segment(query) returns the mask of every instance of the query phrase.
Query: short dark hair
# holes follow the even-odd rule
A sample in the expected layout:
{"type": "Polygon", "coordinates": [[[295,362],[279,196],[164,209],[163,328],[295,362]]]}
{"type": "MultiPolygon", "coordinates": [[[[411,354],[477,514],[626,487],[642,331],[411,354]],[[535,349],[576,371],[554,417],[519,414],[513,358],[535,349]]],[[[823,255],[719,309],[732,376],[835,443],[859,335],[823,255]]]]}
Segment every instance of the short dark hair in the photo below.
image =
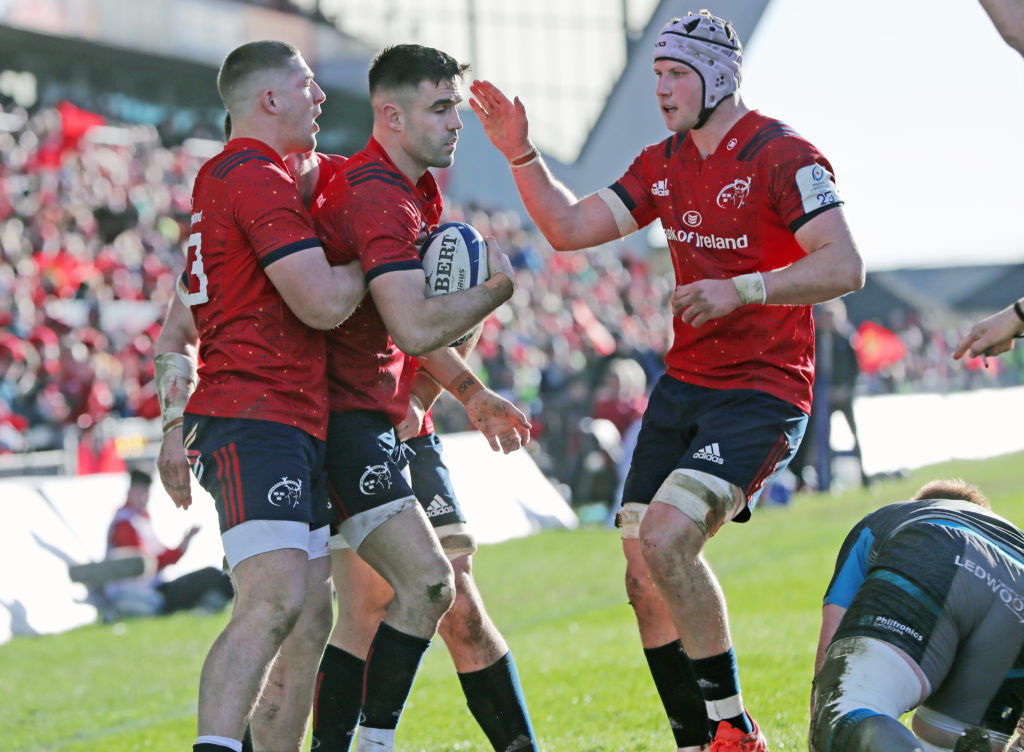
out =
{"type": "Polygon", "coordinates": [[[915,495],[912,500],[946,499],[966,501],[987,509],[991,510],[991,505],[989,501],[979,488],[959,478],[930,480],[915,495]]]}
{"type": "Polygon", "coordinates": [[[237,87],[253,75],[260,72],[281,70],[287,67],[291,61],[301,54],[295,46],[285,42],[273,40],[262,40],[244,44],[236,48],[226,56],[219,70],[217,80],[218,90],[223,103],[228,107],[228,100],[237,87]]]}
{"type": "Polygon", "coordinates": [[[461,79],[470,68],[469,63],[460,63],[448,54],[434,48],[413,44],[401,44],[386,47],[374,58],[369,69],[369,90],[371,95],[380,90],[407,87],[415,88],[425,81],[436,83],[449,80],[461,79]]]}
{"type": "Polygon", "coordinates": [[[140,469],[134,468],[129,471],[129,487],[136,486],[143,486],[148,488],[152,482],[152,475],[149,473],[140,469]]]}

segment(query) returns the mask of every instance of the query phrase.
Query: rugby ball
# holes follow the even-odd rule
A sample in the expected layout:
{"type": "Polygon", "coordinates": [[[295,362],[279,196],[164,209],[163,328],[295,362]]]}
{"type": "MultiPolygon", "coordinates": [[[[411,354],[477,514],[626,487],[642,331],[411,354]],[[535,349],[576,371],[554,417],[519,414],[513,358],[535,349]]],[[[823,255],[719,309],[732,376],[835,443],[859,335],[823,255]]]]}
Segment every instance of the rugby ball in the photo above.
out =
{"type": "Polygon", "coordinates": [[[432,297],[462,291],[486,281],[489,277],[488,257],[486,244],[480,233],[470,225],[462,222],[450,222],[440,226],[428,235],[423,245],[422,264],[426,279],[425,296],[432,297]]]}

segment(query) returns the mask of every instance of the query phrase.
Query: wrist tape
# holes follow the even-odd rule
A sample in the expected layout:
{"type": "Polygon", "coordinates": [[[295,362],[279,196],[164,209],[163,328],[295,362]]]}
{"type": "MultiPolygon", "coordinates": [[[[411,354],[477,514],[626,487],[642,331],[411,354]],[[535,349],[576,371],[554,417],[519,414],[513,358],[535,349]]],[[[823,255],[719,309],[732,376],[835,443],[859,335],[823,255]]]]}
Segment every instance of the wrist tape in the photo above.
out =
{"type": "Polygon", "coordinates": [[[484,389],[482,382],[468,369],[464,369],[444,387],[463,404],[466,404],[475,394],[484,389]]]}
{"type": "Polygon", "coordinates": [[[757,272],[732,277],[732,280],[742,304],[749,304],[751,303],[762,304],[766,303],[766,291],[764,281],[762,274],[757,272]]]}
{"type": "Polygon", "coordinates": [[[154,372],[158,399],[160,407],[164,434],[181,424],[185,407],[196,385],[197,379],[195,364],[192,359],[180,353],[161,353],[154,358],[154,372]]]}

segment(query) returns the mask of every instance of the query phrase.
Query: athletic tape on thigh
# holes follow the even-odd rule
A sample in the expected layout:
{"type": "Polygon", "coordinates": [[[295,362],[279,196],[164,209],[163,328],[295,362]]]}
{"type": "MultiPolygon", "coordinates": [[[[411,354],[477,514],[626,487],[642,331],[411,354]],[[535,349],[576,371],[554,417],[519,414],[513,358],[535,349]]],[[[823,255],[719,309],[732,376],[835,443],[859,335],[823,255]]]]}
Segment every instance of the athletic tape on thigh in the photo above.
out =
{"type": "Polygon", "coordinates": [[[654,500],[670,505],[678,509],[696,524],[703,532],[706,537],[710,537],[723,524],[734,517],[746,502],[745,495],[740,488],[716,476],[695,469],[675,469],[665,480],[655,495],[654,500]]]}
{"type": "Polygon", "coordinates": [[[435,528],[434,530],[440,542],[445,555],[451,560],[463,555],[472,554],[477,551],[477,542],[464,523],[457,522],[435,528]]]}
{"type": "Polygon", "coordinates": [[[310,532],[308,523],[283,520],[250,520],[232,527],[220,535],[229,569],[233,570],[240,561],[262,553],[288,548],[292,548],[304,551],[309,555],[310,532]]]}
{"type": "Polygon", "coordinates": [[[310,560],[329,556],[330,552],[329,540],[330,534],[330,530],[329,526],[326,525],[309,531],[309,542],[307,552],[310,560]]]}
{"type": "Polygon", "coordinates": [[[640,523],[649,506],[648,504],[631,502],[623,504],[616,516],[616,526],[621,529],[621,535],[623,539],[638,539],[640,523]]]}
{"type": "Polygon", "coordinates": [[[340,524],[339,530],[351,547],[357,552],[362,543],[371,532],[389,519],[406,510],[418,505],[418,501],[415,496],[408,496],[356,514],[340,524]]]}
{"type": "Polygon", "coordinates": [[[815,691],[816,713],[826,713],[836,719],[858,710],[866,709],[897,719],[904,713],[920,704],[930,691],[929,682],[923,673],[903,651],[883,641],[867,637],[851,637],[836,641],[829,646],[815,691]],[[828,676],[829,683],[821,683],[822,676],[828,676]]]}

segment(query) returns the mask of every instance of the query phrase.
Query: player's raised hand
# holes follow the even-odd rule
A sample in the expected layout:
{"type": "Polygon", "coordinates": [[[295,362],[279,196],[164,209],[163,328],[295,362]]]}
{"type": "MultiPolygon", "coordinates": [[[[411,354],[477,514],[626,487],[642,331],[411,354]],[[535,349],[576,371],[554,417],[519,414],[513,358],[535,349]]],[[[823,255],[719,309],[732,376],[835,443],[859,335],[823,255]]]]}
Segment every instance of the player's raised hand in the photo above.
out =
{"type": "Polygon", "coordinates": [[[487,439],[492,449],[507,454],[529,443],[531,425],[526,415],[508,401],[489,389],[484,388],[477,392],[464,403],[467,414],[473,424],[487,439]]]}
{"type": "Polygon", "coordinates": [[[491,82],[474,80],[470,87],[471,96],[469,103],[481,122],[488,137],[495,146],[510,160],[527,153],[533,149],[528,132],[529,126],[525,108],[517,96],[512,101],[491,82]]]}
{"type": "Polygon", "coordinates": [[[192,500],[191,496],[190,473],[183,444],[182,427],[178,426],[165,434],[158,454],[157,465],[162,484],[176,506],[186,510],[191,504],[192,500]]]}
{"type": "Polygon", "coordinates": [[[728,314],[740,306],[741,302],[734,284],[730,279],[718,280],[707,279],[676,287],[671,297],[672,314],[679,316],[686,324],[697,327],[708,321],[728,314]]]}

